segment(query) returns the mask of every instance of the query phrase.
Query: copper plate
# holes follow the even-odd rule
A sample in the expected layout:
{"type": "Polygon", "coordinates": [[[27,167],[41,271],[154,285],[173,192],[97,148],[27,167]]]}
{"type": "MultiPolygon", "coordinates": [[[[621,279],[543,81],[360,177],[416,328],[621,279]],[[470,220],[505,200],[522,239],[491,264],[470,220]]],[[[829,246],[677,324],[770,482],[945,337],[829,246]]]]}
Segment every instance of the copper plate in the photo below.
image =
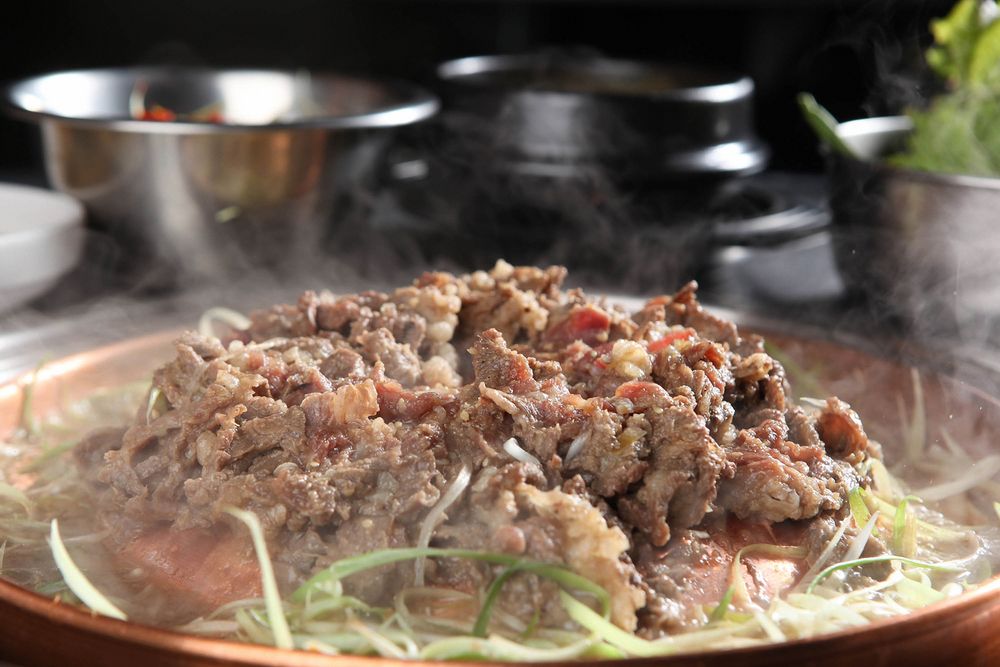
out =
{"type": "MultiPolygon", "coordinates": [[[[0,657],[24,666],[92,663],[111,666],[232,665],[403,667],[414,663],[378,658],[334,657],[182,635],[174,632],[100,617],[59,603],[0,580],[0,657]]],[[[649,665],[728,667],[767,665],[825,666],[862,664],[868,667],[884,665],[1000,665],[1000,577],[995,577],[976,590],[910,614],[818,638],[750,648],[707,652],[673,657],[613,661],[606,664],[634,667],[649,665]]],[[[811,338],[772,336],[788,355],[822,376],[825,387],[857,406],[870,433],[887,445],[887,459],[892,460],[891,442],[900,435],[896,395],[912,396],[909,369],[838,344],[811,338]]],[[[135,339],[68,357],[46,365],[38,375],[34,405],[41,414],[103,388],[146,377],[152,368],[170,356],[176,331],[135,339]]],[[[950,434],[979,455],[989,451],[993,434],[1000,433],[1000,401],[949,377],[924,375],[930,435],[946,424],[950,434]]],[[[0,387],[0,434],[15,427],[24,378],[0,387]]]]}

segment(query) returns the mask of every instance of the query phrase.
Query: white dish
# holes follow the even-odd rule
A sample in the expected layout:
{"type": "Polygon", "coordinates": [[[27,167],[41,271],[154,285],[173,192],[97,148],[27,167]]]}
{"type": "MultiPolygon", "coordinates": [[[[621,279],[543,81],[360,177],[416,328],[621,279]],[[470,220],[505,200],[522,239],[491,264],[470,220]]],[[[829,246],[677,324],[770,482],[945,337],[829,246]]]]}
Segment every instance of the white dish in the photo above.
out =
{"type": "Polygon", "coordinates": [[[68,196],[38,188],[0,183],[0,312],[6,311],[33,299],[49,289],[78,262],[82,250],[84,210],[80,203],[68,196]]]}

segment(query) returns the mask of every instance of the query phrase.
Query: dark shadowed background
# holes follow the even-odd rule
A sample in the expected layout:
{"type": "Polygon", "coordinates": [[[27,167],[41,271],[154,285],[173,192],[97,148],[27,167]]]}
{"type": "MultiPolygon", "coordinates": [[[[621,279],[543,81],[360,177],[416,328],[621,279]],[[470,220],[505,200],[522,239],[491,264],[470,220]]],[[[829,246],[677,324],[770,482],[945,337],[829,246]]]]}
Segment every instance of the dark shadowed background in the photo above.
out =
{"type": "MultiPolygon", "coordinates": [[[[585,2],[374,0],[172,0],[158,3],[114,0],[5,2],[0,19],[0,81],[66,68],[162,63],[326,69],[426,79],[434,63],[457,56],[559,47],[581,48],[615,56],[712,64],[748,73],[756,80],[758,131],[773,148],[772,167],[787,170],[819,170],[814,140],[801,122],[793,101],[795,92],[809,89],[841,119],[896,110],[919,94],[921,52],[929,19],[947,12],[948,0],[902,0],[879,2],[852,0],[669,0],[585,2]]],[[[19,179],[39,169],[32,127],[0,118],[0,176],[19,179]]]]}

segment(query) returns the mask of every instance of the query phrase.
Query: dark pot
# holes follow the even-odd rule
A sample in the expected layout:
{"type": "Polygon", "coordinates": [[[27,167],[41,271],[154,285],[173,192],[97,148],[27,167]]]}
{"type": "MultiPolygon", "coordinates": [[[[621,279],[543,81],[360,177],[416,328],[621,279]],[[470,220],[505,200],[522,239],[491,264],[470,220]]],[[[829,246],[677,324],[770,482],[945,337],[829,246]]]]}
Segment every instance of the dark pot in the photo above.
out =
{"type": "Polygon", "coordinates": [[[721,178],[758,172],[765,167],[768,149],[754,136],[752,106],[753,82],[747,77],[697,68],[562,54],[527,54],[469,57],[443,63],[437,68],[446,112],[441,120],[451,156],[477,166],[486,163],[493,169],[534,176],[571,177],[601,172],[621,183],[721,178]]]}

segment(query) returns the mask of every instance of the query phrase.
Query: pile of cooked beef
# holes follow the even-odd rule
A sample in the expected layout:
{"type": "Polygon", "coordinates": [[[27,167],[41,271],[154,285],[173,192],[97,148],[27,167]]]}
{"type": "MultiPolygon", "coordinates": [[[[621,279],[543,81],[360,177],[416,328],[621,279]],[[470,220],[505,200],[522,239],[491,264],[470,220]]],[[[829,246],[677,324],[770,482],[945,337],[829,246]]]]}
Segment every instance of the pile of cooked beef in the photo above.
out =
{"type": "MultiPolygon", "coordinates": [[[[264,525],[273,558],[292,584],[335,560],[380,548],[413,546],[426,516],[464,467],[472,483],[433,532],[432,545],[494,550],[567,565],[612,592],[614,623],[650,636],[692,623],[702,594],[697,569],[720,554],[718,535],[800,525],[807,543],[822,544],[851,489],[862,483],[865,458],[880,455],[851,408],[835,398],[807,411],[792,402],[783,366],[765,352],[762,340],[703,310],[690,283],[672,296],[655,297],[633,314],[574,290],[563,290],[564,268],[513,267],[500,261],[493,270],[461,277],[431,272],[395,292],[338,296],[305,292],[297,303],[254,313],[251,326],[225,341],[188,333],[177,342],[175,358],[154,373],[152,401],[126,430],[100,432],[77,447],[77,458],[97,491],[101,514],[121,545],[155,525],[173,530],[223,530],[234,521],[223,509],[232,506],[253,510],[264,525]]],[[[428,584],[475,590],[492,576],[480,565],[455,558],[427,562],[428,584]]],[[[542,582],[528,575],[510,583],[504,602],[526,612],[559,615],[557,596],[542,582]]],[[[351,579],[353,592],[376,602],[413,583],[413,563],[382,569],[377,577],[351,579]]]]}

